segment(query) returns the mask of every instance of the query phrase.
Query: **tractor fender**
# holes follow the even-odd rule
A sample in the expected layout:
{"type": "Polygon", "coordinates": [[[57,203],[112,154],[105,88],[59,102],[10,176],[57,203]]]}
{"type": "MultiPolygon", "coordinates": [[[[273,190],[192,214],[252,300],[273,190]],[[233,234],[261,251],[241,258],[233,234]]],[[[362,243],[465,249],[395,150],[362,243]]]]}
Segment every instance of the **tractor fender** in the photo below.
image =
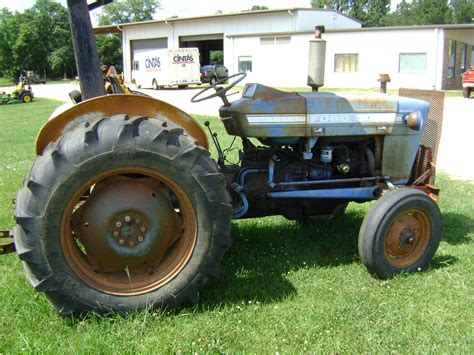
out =
{"type": "Polygon", "coordinates": [[[36,141],[36,154],[41,155],[48,144],[56,140],[66,132],[74,128],[79,124],[87,122],[99,118],[108,117],[121,114],[132,116],[144,116],[151,119],[156,118],[165,118],[175,123],[181,127],[204,148],[208,149],[208,141],[205,132],[194,118],[183,111],[165,102],[149,97],[136,95],[118,94],[97,97],[87,100],[75,105],[53,117],[42,127],[37,136],[36,141]]]}

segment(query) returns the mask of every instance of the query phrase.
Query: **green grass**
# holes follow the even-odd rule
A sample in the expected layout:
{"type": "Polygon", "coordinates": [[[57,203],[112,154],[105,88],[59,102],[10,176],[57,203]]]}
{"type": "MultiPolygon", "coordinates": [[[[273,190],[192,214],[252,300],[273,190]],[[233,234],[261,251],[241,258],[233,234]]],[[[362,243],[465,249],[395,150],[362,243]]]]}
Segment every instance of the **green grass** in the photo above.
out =
{"type": "Polygon", "coordinates": [[[0,87],[5,86],[13,86],[16,84],[11,80],[7,78],[1,77],[0,77],[0,87]]]}
{"type": "MultiPolygon", "coordinates": [[[[199,305],[176,312],[142,312],[104,317],[92,314],[78,320],[60,316],[44,296],[30,288],[23,275],[21,263],[16,255],[0,256],[0,353],[35,352],[160,352],[300,352],[389,353],[469,353],[473,352],[473,294],[474,250],[472,242],[474,234],[474,186],[466,182],[450,180],[446,175],[439,175],[438,183],[442,190],[440,204],[444,222],[443,240],[429,270],[384,281],[378,280],[368,274],[357,256],[357,231],[370,204],[351,204],[346,216],[336,220],[325,220],[313,225],[300,225],[280,217],[273,217],[232,222],[233,246],[224,257],[220,279],[211,281],[201,292],[199,305]]],[[[13,227],[11,202],[33,160],[35,134],[58,103],[41,98],[28,105],[0,106],[0,227],[13,227]]],[[[230,142],[216,117],[198,117],[200,122],[209,119],[226,146],[230,142]]]]}

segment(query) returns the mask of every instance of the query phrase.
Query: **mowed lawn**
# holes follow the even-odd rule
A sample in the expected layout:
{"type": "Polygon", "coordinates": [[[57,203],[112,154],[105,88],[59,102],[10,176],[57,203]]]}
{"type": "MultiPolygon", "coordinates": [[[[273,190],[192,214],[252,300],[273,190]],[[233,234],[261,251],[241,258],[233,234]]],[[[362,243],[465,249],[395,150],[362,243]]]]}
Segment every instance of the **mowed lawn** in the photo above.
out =
{"type": "MultiPolygon", "coordinates": [[[[358,229],[371,204],[351,204],[345,216],[334,220],[324,220],[312,225],[303,225],[277,217],[237,221],[232,224],[233,245],[224,259],[220,278],[212,281],[203,289],[198,306],[175,312],[139,312],[127,315],[112,315],[105,317],[91,314],[79,319],[60,316],[42,293],[35,292],[25,281],[20,260],[16,255],[0,256],[0,354],[30,351],[53,352],[238,352],[324,352],[467,353],[473,353],[474,275],[474,185],[461,181],[452,181],[445,175],[439,174],[437,183],[442,188],[440,204],[444,222],[443,240],[431,266],[427,271],[383,281],[367,273],[357,254],[358,229]]],[[[0,226],[5,229],[14,227],[11,202],[34,158],[34,143],[36,134],[58,102],[39,98],[32,103],[0,107],[0,226]]],[[[197,117],[199,121],[210,120],[226,147],[230,141],[216,117],[197,117]]]]}

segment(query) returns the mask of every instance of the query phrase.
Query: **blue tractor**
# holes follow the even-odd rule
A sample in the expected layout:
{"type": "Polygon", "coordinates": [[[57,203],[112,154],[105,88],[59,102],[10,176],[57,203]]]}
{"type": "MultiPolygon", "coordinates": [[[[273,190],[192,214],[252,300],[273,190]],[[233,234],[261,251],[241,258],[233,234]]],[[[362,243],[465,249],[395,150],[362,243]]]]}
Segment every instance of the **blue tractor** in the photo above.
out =
{"type": "MultiPolygon", "coordinates": [[[[105,95],[86,0],[68,0],[78,70],[81,83],[82,101],[53,117],[38,133],[36,149],[37,157],[16,198],[14,246],[24,265],[26,276],[35,289],[44,292],[59,311],[68,314],[90,310],[123,312],[150,307],[174,308],[197,302],[199,291],[209,278],[218,276],[221,259],[231,244],[230,225],[233,219],[278,215],[291,219],[312,221],[316,216],[342,214],[349,202],[377,201],[364,219],[359,235],[360,258],[370,272],[382,279],[423,269],[431,262],[440,241],[442,224],[429,149],[419,143],[428,120],[429,104],[422,100],[378,94],[363,96],[317,92],[297,93],[284,92],[259,84],[246,84],[241,98],[230,103],[225,94],[246,76],[242,73],[230,78],[227,87],[209,86],[194,97],[195,102],[219,95],[224,102],[218,114],[228,133],[242,141],[239,164],[228,164],[215,136],[211,135],[219,153],[217,161],[210,157],[206,132],[190,115],[164,102],[145,96],[125,94],[105,95]]],[[[92,8],[110,1],[88,4],[92,8]]],[[[321,85],[312,81],[314,90],[321,85]]]]}

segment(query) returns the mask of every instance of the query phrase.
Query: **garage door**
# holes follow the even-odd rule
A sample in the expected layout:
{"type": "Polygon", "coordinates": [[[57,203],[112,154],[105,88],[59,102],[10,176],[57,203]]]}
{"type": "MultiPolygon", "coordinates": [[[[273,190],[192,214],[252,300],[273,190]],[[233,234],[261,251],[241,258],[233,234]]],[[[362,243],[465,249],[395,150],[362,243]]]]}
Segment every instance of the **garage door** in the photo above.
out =
{"type": "Polygon", "coordinates": [[[168,41],[167,37],[163,38],[155,38],[151,39],[135,40],[130,41],[131,51],[132,54],[150,50],[157,49],[168,48],[168,41]]]}
{"type": "Polygon", "coordinates": [[[181,36],[179,38],[180,42],[189,42],[198,41],[217,40],[223,40],[223,34],[205,34],[203,35],[181,36]]]}

